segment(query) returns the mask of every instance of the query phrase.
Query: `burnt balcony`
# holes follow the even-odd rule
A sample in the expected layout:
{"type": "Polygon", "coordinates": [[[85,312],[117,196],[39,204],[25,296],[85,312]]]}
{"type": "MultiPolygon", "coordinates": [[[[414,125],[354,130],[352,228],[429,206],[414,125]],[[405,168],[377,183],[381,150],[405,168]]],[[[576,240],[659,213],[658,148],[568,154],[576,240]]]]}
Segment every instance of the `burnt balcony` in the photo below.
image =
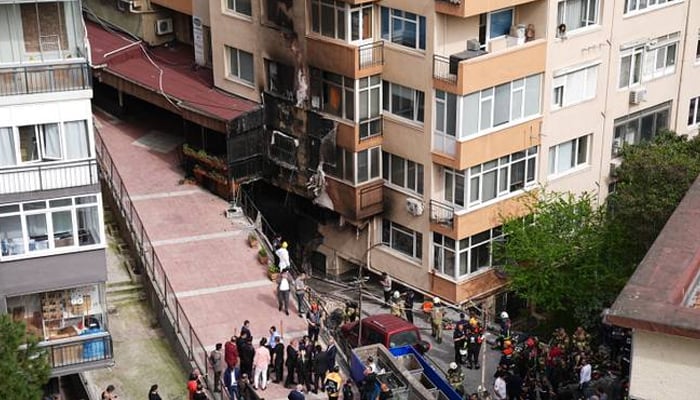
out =
{"type": "Polygon", "coordinates": [[[496,10],[512,7],[540,0],[492,0],[488,1],[474,0],[435,0],[435,10],[437,13],[455,16],[461,18],[465,18],[496,10]]]}
{"type": "Polygon", "coordinates": [[[307,54],[309,64],[317,68],[342,75],[350,78],[357,79],[382,73],[384,61],[384,45],[383,41],[378,41],[361,45],[360,46],[339,41],[328,40],[314,35],[307,36],[308,41],[307,54]]]}
{"type": "Polygon", "coordinates": [[[488,47],[490,51],[478,50],[467,50],[453,54],[449,56],[435,55],[433,62],[433,82],[436,89],[460,95],[468,94],[486,88],[495,86],[499,84],[542,72],[545,70],[546,55],[546,42],[544,38],[522,43],[516,38],[508,36],[490,42],[488,47]]]}
{"type": "Polygon", "coordinates": [[[48,341],[40,343],[39,347],[47,352],[49,364],[51,368],[51,376],[61,376],[81,372],[87,370],[108,367],[114,365],[112,339],[109,332],[100,332],[87,335],[48,341]]]}
{"type": "Polygon", "coordinates": [[[94,185],[99,183],[97,165],[95,159],[89,160],[43,163],[27,166],[0,168],[0,195],[25,192],[40,191],[72,187],[94,185]]]}
{"type": "Polygon", "coordinates": [[[0,67],[0,96],[7,96],[31,94],[50,93],[66,91],[86,90],[91,88],[91,74],[88,64],[84,62],[79,63],[29,66],[17,66],[4,68],[0,67]]]}
{"type": "Polygon", "coordinates": [[[354,221],[358,221],[382,213],[383,211],[383,181],[381,179],[355,186],[349,184],[335,179],[327,179],[327,192],[333,203],[334,210],[344,217],[354,221]]]}

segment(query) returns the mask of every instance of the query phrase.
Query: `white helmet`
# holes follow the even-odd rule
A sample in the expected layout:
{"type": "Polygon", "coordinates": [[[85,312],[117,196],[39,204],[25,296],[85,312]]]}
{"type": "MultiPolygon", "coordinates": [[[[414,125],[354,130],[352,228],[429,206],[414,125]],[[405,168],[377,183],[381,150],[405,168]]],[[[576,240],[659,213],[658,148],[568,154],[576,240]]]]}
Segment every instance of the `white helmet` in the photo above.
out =
{"type": "Polygon", "coordinates": [[[457,369],[458,367],[458,366],[456,362],[452,362],[449,364],[449,368],[452,369],[457,369]]]}
{"type": "Polygon", "coordinates": [[[396,299],[400,298],[400,293],[398,290],[393,293],[393,297],[396,299]]]}
{"type": "Polygon", "coordinates": [[[504,312],[501,312],[500,317],[502,319],[509,319],[509,316],[507,312],[506,311],[502,311],[504,312]]]}
{"type": "Polygon", "coordinates": [[[440,304],[441,301],[439,297],[434,297],[433,299],[433,303],[436,304],[440,304]]]}

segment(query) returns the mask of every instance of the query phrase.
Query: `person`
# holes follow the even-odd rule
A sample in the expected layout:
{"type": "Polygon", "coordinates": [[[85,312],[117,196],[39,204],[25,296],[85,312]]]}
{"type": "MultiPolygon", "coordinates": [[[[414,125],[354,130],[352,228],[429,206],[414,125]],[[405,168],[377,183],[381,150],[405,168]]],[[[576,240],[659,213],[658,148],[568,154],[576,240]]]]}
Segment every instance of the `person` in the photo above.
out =
{"type": "Polygon", "coordinates": [[[339,366],[334,366],[332,370],[326,375],[323,385],[326,392],[329,400],[337,400],[339,397],[342,385],[342,379],[339,373],[339,366]]]}
{"type": "Polygon", "coordinates": [[[415,295],[413,291],[409,289],[405,295],[404,301],[404,305],[406,320],[412,324],[414,323],[413,314],[413,310],[415,299],[415,295]]]}
{"type": "Polygon", "coordinates": [[[405,316],[403,312],[403,303],[401,299],[401,295],[398,290],[393,292],[390,302],[391,314],[400,318],[404,318],[405,316]]]}
{"type": "Polygon", "coordinates": [[[264,337],[259,341],[260,347],[255,351],[255,355],[253,360],[254,374],[253,384],[256,391],[259,388],[266,389],[267,383],[267,377],[268,367],[271,360],[270,351],[266,349],[267,341],[264,337]]]}
{"type": "Polygon", "coordinates": [[[220,386],[221,380],[221,375],[223,371],[224,367],[223,356],[221,351],[223,347],[221,343],[217,343],[214,350],[211,351],[209,357],[209,361],[211,365],[214,372],[214,392],[220,392],[221,390],[220,386]]]}
{"type": "Polygon", "coordinates": [[[208,397],[201,383],[198,383],[196,389],[195,393],[193,395],[193,400],[208,400],[208,397]]]}
{"type": "Polygon", "coordinates": [[[501,336],[504,338],[509,338],[510,336],[511,321],[509,317],[509,315],[506,311],[502,311],[500,315],[501,321],[500,319],[501,336]]]}
{"type": "Polygon", "coordinates": [[[335,342],[332,336],[328,340],[328,345],[326,349],[326,357],[327,363],[326,370],[331,370],[332,367],[336,365],[337,347],[335,342]]]}
{"type": "Polygon", "coordinates": [[[506,384],[506,390],[507,396],[509,400],[519,400],[522,390],[523,385],[523,381],[518,372],[507,373],[504,377],[506,384]]]}
{"type": "Polygon", "coordinates": [[[378,399],[381,400],[388,400],[393,398],[393,393],[392,391],[386,383],[382,383],[380,386],[380,393],[378,399]]]}
{"type": "Polygon", "coordinates": [[[149,392],[148,396],[148,400],[162,400],[162,399],[158,392],[158,386],[157,384],[153,384],[150,389],[149,392]]]}
{"type": "Polygon", "coordinates": [[[249,320],[245,320],[241,328],[240,335],[242,337],[252,338],[252,335],[250,329],[250,322],[249,320]]]}
{"type": "Polygon", "coordinates": [[[506,383],[504,378],[505,372],[501,370],[496,372],[496,379],[494,383],[494,395],[496,400],[507,400],[506,383]]]}
{"type": "Polygon", "coordinates": [[[231,368],[235,367],[238,363],[239,354],[238,349],[236,343],[236,337],[232,336],[229,341],[226,342],[224,349],[224,357],[227,367],[231,368]]]}
{"type": "Polygon", "coordinates": [[[106,387],[106,388],[101,394],[101,400],[112,400],[117,399],[118,396],[114,393],[115,391],[115,386],[111,384],[106,387]]]}
{"type": "Polygon", "coordinates": [[[199,384],[200,375],[200,371],[196,368],[190,373],[187,384],[187,388],[190,400],[193,400],[197,389],[197,385],[199,384]]]}
{"type": "Polygon", "coordinates": [[[321,322],[321,313],[318,306],[315,302],[311,304],[311,309],[307,312],[306,319],[308,328],[307,331],[310,341],[314,344],[318,341],[318,337],[320,332],[321,322]]]}
{"type": "Polygon", "coordinates": [[[383,272],[381,277],[380,284],[382,286],[384,301],[384,307],[390,307],[390,298],[392,294],[392,280],[386,272],[383,272]]]}
{"type": "Polygon", "coordinates": [[[297,277],[294,281],[295,296],[297,300],[297,304],[298,316],[302,318],[306,311],[304,303],[304,299],[306,294],[307,289],[306,284],[306,274],[303,272],[297,276],[297,277]]]}
{"type": "Polygon", "coordinates": [[[377,365],[372,356],[369,356],[367,359],[366,370],[368,373],[372,373],[376,374],[380,372],[377,365]]]}
{"type": "Polygon", "coordinates": [[[288,248],[288,244],[285,240],[277,250],[275,250],[275,254],[278,259],[278,265],[280,272],[286,271],[290,266],[290,259],[289,254],[287,248],[288,248]]]}
{"type": "MultiPolygon", "coordinates": [[[[311,391],[311,381],[312,368],[310,356],[306,345],[304,340],[299,344],[298,361],[297,366],[298,382],[305,387],[307,392],[311,391]]],[[[317,391],[314,387],[313,393],[317,393],[317,391]]]]}
{"type": "Polygon", "coordinates": [[[447,379],[452,388],[462,397],[463,397],[465,393],[464,382],[464,375],[462,370],[459,365],[455,362],[451,362],[448,369],[447,374],[447,379]]]}
{"type": "Polygon", "coordinates": [[[436,339],[438,344],[442,343],[442,336],[443,320],[444,312],[441,306],[441,301],[437,296],[433,300],[433,307],[430,312],[431,330],[431,335],[436,339]]]}
{"type": "Polygon", "coordinates": [[[286,270],[281,270],[277,283],[278,305],[278,311],[284,311],[286,315],[289,315],[288,307],[289,303],[289,297],[291,289],[290,278],[289,272],[286,270]]]}
{"type": "Polygon", "coordinates": [[[589,388],[591,379],[591,372],[592,368],[590,362],[588,361],[588,357],[584,356],[581,361],[581,367],[579,373],[579,390],[583,397],[586,398],[590,397],[591,393],[589,388]]]}
{"type": "Polygon", "coordinates": [[[353,390],[352,387],[352,380],[349,379],[343,384],[342,395],[343,400],[353,400],[354,396],[353,390]]]}
{"type": "Polygon", "coordinates": [[[455,328],[453,332],[454,352],[454,362],[459,365],[464,364],[464,358],[462,354],[466,348],[466,335],[463,324],[458,323],[455,328]]]}
{"type": "Polygon", "coordinates": [[[253,376],[253,361],[255,353],[255,349],[252,344],[252,337],[247,337],[241,344],[239,348],[240,369],[242,375],[253,376]]]}
{"type": "Polygon", "coordinates": [[[379,396],[381,388],[377,378],[377,373],[367,372],[365,374],[365,378],[362,385],[360,393],[361,400],[376,400],[379,396]]]}
{"type": "Polygon", "coordinates": [[[326,374],[330,369],[328,368],[327,355],[320,345],[316,345],[312,354],[312,359],[313,381],[315,390],[321,389],[321,391],[324,391],[324,387],[321,384],[326,374]]]}
{"type": "Polygon", "coordinates": [[[294,389],[289,392],[288,396],[288,400],[304,400],[305,396],[303,392],[303,386],[301,385],[297,385],[294,389]]]}
{"type": "Polygon", "coordinates": [[[597,387],[595,390],[595,395],[601,400],[608,400],[608,396],[606,392],[600,387],[597,387]]]}
{"type": "Polygon", "coordinates": [[[295,384],[295,377],[296,369],[298,362],[298,342],[296,339],[292,339],[291,344],[287,345],[286,352],[286,359],[285,364],[287,368],[287,377],[284,383],[285,387],[289,387],[295,384]]]}
{"type": "Polygon", "coordinates": [[[468,333],[466,338],[467,354],[467,368],[471,369],[473,368],[480,369],[480,365],[478,359],[479,354],[481,345],[483,341],[483,336],[478,321],[474,320],[470,320],[470,325],[471,327],[468,333]]]}
{"type": "Polygon", "coordinates": [[[273,360],[275,376],[273,383],[282,383],[283,379],[284,356],[285,348],[284,342],[282,337],[280,337],[273,351],[273,360]]]}
{"type": "Polygon", "coordinates": [[[223,380],[224,385],[228,392],[229,396],[229,400],[241,400],[241,392],[239,391],[240,369],[237,367],[228,367],[225,371],[223,375],[223,380]]]}
{"type": "Polygon", "coordinates": [[[275,347],[280,336],[278,332],[277,331],[275,326],[271,326],[269,329],[269,333],[270,335],[267,341],[267,345],[270,353],[270,357],[272,358],[273,352],[274,347],[275,347]]]}

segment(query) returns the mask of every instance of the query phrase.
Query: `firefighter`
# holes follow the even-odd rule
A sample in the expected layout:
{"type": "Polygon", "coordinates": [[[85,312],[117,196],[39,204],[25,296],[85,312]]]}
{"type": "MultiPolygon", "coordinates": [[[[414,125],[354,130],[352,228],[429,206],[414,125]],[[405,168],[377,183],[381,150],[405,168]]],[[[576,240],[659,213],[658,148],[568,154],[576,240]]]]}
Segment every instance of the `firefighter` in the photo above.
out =
{"type": "Polygon", "coordinates": [[[399,291],[394,291],[394,292],[390,301],[390,309],[391,309],[390,313],[400,318],[405,318],[403,310],[403,302],[401,298],[401,295],[399,291]]]}
{"type": "Polygon", "coordinates": [[[433,307],[430,312],[431,330],[431,334],[436,340],[438,344],[442,344],[442,338],[443,320],[444,312],[441,306],[441,300],[436,296],[433,300],[433,307]]]}
{"type": "Polygon", "coordinates": [[[462,397],[465,395],[464,380],[464,375],[462,370],[457,363],[451,362],[449,366],[449,370],[447,372],[447,379],[449,383],[456,392],[462,397]]]}
{"type": "Polygon", "coordinates": [[[477,319],[471,319],[469,332],[467,336],[467,368],[472,369],[480,369],[480,365],[478,359],[483,338],[482,330],[478,323],[477,319]]]}

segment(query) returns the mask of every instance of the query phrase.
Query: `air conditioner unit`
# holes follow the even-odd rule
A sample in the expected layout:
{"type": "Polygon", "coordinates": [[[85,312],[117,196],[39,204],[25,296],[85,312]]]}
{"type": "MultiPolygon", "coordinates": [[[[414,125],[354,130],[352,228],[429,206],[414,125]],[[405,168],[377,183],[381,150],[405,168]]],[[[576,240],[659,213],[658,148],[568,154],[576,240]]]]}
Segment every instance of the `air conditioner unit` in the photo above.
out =
{"type": "Polygon", "coordinates": [[[647,91],[645,88],[640,88],[642,89],[631,90],[629,94],[629,103],[635,105],[639,104],[646,101],[646,97],[647,91]]]}
{"type": "Polygon", "coordinates": [[[481,45],[478,39],[469,39],[468,41],[467,39],[467,44],[466,49],[470,51],[479,51],[481,47],[481,45]]]}
{"type": "Polygon", "coordinates": [[[171,34],[173,31],[173,22],[172,18],[163,18],[165,19],[160,19],[156,21],[156,34],[158,35],[162,35],[171,34]]]}
{"type": "Polygon", "coordinates": [[[620,166],[622,161],[622,159],[618,157],[619,158],[615,158],[610,161],[610,169],[609,176],[612,177],[617,177],[617,170],[620,166]]]}
{"type": "Polygon", "coordinates": [[[410,214],[414,216],[418,216],[422,215],[424,211],[424,207],[422,202],[419,200],[412,198],[407,198],[406,201],[406,209],[410,214]]]}

